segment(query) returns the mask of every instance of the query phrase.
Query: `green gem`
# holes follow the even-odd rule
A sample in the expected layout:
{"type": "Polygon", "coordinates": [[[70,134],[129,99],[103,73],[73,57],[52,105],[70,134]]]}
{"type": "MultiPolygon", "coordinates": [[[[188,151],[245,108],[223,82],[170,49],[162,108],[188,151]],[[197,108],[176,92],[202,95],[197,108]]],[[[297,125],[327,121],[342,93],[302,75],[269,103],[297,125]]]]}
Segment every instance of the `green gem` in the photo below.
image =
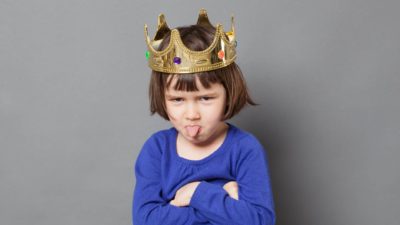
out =
{"type": "Polygon", "coordinates": [[[146,59],[148,60],[150,56],[150,52],[148,51],[146,51],[146,59]]]}

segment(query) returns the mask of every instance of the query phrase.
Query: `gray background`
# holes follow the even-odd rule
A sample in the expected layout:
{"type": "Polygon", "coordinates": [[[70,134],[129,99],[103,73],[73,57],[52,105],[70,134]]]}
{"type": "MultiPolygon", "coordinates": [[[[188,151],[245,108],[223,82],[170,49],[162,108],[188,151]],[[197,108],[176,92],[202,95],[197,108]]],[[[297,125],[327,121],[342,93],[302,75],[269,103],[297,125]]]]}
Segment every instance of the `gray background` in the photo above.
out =
{"type": "Polygon", "coordinates": [[[110,1],[0,0],[0,224],[38,224],[42,225],[65,224],[83,225],[130,224],[132,195],[134,185],[133,166],[142,144],[155,131],[170,127],[169,123],[156,116],[149,116],[147,90],[150,70],[146,67],[143,25],[148,23],[150,35],[154,36],[158,14],[164,12],[171,27],[195,23],[199,9],[203,7],[207,9],[212,23],[220,22],[226,27],[230,26],[230,14],[235,13],[238,42],[238,63],[245,74],[252,96],[261,106],[247,108],[230,122],[256,135],[268,151],[276,208],[278,225],[382,225],[399,224],[400,200],[399,153],[400,141],[400,82],[399,65],[400,55],[399,2],[394,0],[374,1],[349,0],[267,1],[110,1]]]}

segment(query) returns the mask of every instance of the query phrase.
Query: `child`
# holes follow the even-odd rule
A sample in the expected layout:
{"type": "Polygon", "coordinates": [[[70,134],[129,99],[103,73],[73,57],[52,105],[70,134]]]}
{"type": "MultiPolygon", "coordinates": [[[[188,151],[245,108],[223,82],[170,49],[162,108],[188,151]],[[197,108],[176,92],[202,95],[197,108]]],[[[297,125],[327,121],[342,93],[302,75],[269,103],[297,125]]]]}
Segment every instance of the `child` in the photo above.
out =
{"type": "Polygon", "coordinates": [[[255,136],[225,121],[233,117],[247,104],[256,105],[251,99],[247,91],[246,85],[239,68],[234,62],[236,55],[236,44],[233,17],[231,31],[226,33],[219,23],[216,28],[209,22],[206,11],[201,8],[197,24],[187,27],[179,27],[170,31],[162,13],[158,19],[158,30],[153,41],[148,36],[146,24],[145,32],[148,49],[146,56],[153,71],[152,72],[149,90],[152,116],[155,112],[172,123],[173,127],[156,132],[144,143],[135,165],[136,184],[134,194],[132,212],[134,225],[175,225],[192,224],[247,225],[275,225],[274,205],[267,162],[263,147],[255,136]]]}

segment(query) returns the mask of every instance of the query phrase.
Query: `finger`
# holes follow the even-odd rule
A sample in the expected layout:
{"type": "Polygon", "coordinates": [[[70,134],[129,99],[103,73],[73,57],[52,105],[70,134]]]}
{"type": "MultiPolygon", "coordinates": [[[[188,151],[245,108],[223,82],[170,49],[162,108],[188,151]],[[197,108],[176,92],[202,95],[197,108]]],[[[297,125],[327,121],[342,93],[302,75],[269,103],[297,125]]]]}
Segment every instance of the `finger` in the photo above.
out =
{"type": "Polygon", "coordinates": [[[231,191],[229,194],[230,197],[234,199],[238,200],[238,192],[236,191],[231,191]]]}
{"type": "Polygon", "coordinates": [[[172,201],[171,201],[174,206],[178,207],[182,207],[182,203],[180,201],[174,200],[172,201]]]}
{"type": "Polygon", "coordinates": [[[228,189],[231,185],[231,182],[226,183],[223,187],[224,189],[228,189]]]}
{"type": "Polygon", "coordinates": [[[234,192],[233,192],[231,197],[237,200],[238,200],[238,192],[236,191],[234,192]]]}
{"type": "Polygon", "coordinates": [[[226,187],[225,190],[228,192],[234,191],[238,191],[240,189],[236,186],[228,186],[230,187],[226,187]]]}
{"type": "Polygon", "coordinates": [[[236,188],[231,188],[227,190],[228,193],[230,197],[234,198],[234,199],[238,200],[238,189],[236,188]]]}
{"type": "Polygon", "coordinates": [[[176,201],[174,200],[170,201],[170,203],[171,205],[178,206],[176,201]]]}
{"type": "Polygon", "coordinates": [[[234,181],[232,181],[230,185],[236,187],[238,187],[238,183],[234,181]]]}
{"type": "Polygon", "coordinates": [[[231,181],[227,183],[223,186],[230,187],[237,187],[238,186],[237,182],[233,181],[231,181]]]}

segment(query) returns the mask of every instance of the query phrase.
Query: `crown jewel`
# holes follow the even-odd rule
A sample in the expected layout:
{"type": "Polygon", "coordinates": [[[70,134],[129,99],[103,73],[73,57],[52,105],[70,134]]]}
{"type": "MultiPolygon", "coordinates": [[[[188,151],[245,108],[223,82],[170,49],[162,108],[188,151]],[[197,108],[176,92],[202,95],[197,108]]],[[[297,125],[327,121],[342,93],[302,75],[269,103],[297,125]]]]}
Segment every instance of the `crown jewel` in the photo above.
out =
{"type": "MultiPolygon", "coordinates": [[[[236,44],[237,46],[234,27],[234,16],[231,17],[231,31],[224,33],[222,24],[217,24],[215,34],[213,41],[209,47],[202,51],[193,51],[186,47],[182,41],[178,30],[174,29],[171,31],[166,22],[164,15],[160,14],[158,17],[158,28],[153,40],[151,40],[148,34],[147,25],[144,26],[145,38],[148,50],[146,53],[149,67],[155,71],[167,73],[181,74],[186,73],[193,73],[213,70],[225,67],[232,63],[236,58],[236,44]],[[162,51],[158,51],[159,47],[165,36],[170,30],[171,32],[170,42],[167,47],[162,51]]],[[[213,27],[209,20],[205,9],[201,9],[199,13],[197,24],[204,27],[213,27]]]]}

